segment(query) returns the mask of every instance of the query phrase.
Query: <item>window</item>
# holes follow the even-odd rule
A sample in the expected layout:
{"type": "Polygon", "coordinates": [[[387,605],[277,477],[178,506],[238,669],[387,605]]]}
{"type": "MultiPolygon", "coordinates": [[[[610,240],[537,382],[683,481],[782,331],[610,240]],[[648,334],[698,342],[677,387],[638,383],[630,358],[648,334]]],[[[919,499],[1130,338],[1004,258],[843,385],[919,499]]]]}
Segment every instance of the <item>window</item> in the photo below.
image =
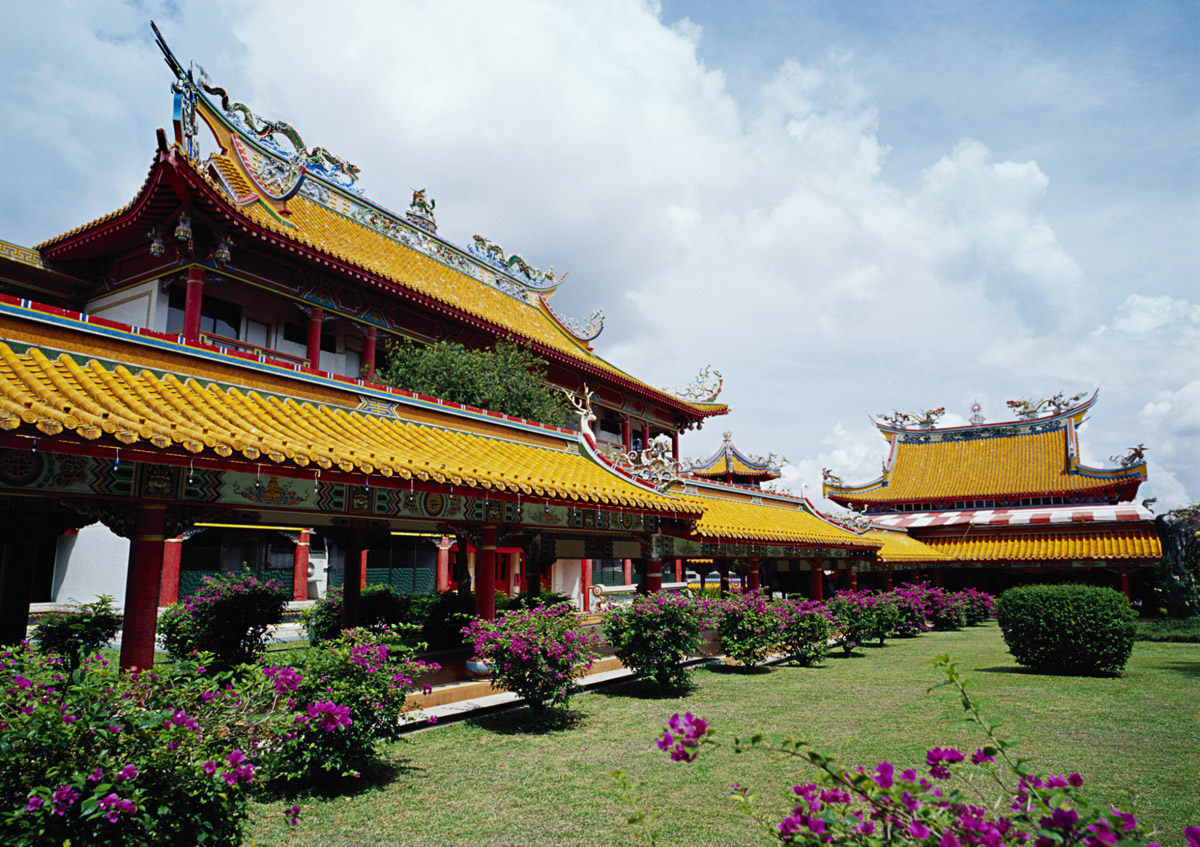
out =
{"type": "MultiPolygon", "coordinates": [[[[210,296],[203,296],[201,305],[200,332],[217,335],[232,339],[240,339],[241,308],[236,304],[210,296]]],[[[167,333],[177,333],[183,330],[186,299],[186,290],[175,286],[170,292],[168,302],[167,333]]]]}
{"type": "Polygon", "coordinates": [[[288,322],[284,322],[283,327],[283,339],[288,342],[301,345],[307,345],[307,333],[305,327],[299,324],[288,322]]]}

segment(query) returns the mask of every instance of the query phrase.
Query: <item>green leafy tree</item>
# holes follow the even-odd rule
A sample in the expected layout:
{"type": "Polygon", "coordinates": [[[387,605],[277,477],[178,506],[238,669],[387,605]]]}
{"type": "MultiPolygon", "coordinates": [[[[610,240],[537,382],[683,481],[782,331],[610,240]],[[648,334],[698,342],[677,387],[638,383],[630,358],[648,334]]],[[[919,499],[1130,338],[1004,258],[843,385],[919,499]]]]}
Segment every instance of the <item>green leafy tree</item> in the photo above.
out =
{"type": "Polygon", "coordinates": [[[389,346],[385,364],[378,374],[381,381],[392,386],[451,401],[554,425],[567,426],[573,419],[563,394],[548,383],[545,363],[526,348],[512,342],[498,342],[493,350],[467,350],[461,345],[446,340],[422,347],[406,339],[389,346]]]}

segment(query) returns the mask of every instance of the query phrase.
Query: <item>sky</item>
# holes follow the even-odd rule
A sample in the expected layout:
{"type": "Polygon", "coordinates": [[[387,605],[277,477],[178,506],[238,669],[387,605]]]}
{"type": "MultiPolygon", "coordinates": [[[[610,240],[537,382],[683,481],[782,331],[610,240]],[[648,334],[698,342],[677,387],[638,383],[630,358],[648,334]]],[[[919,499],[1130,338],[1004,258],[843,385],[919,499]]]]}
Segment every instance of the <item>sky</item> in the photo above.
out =
{"type": "Polygon", "coordinates": [[[436,200],[440,234],[463,246],[477,233],[569,278],[553,301],[557,311],[580,318],[601,307],[608,318],[596,352],[650,384],[685,385],[707,364],[721,372],[732,413],[683,436],[683,453],[707,457],[727,429],[744,452],[787,456],[782,487],[818,500],[823,466],[854,483],[878,477],[885,446],[869,415],[946,407],[945,423],[964,423],[976,401],[989,421],[1007,420],[1005,401],[1101,390],[1080,437],[1084,462],[1101,466],[1145,443],[1150,474],[1138,497],[1158,497],[1158,512],[1200,499],[1200,4],[1193,2],[866,3],[699,0],[356,2],[105,2],[14,4],[0,36],[0,239],[30,246],[129,203],[153,160],[155,128],[171,124],[170,75],[154,45],[148,21],[155,20],[181,62],[194,62],[258,115],[291,123],[309,146],[323,146],[361,167],[359,187],[376,202],[402,212],[417,187],[436,200]]]}

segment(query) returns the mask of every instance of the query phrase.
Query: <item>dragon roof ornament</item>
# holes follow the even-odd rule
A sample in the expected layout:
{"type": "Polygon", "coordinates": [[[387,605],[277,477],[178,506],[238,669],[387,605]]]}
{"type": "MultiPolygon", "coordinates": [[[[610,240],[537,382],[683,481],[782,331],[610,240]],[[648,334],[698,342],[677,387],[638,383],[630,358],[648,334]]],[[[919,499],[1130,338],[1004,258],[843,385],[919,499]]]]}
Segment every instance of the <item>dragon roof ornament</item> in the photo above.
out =
{"type": "Polygon", "coordinates": [[[1027,400],[1010,400],[1005,404],[1021,418],[1028,419],[1039,417],[1044,408],[1049,415],[1057,415],[1071,408],[1087,395],[1084,391],[1069,397],[1064,397],[1064,392],[1060,391],[1051,397],[1041,399],[1035,402],[1027,400]]]}
{"type": "Polygon", "coordinates": [[[703,403],[711,403],[716,401],[723,388],[723,376],[709,364],[698,375],[692,382],[685,386],[665,389],[665,391],[683,399],[703,403]]]}
{"type": "Polygon", "coordinates": [[[245,104],[231,100],[226,90],[213,84],[203,67],[195,65],[196,75],[190,67],[186,71],[170,50],[157,26],[151,21],[157,44],[177,80],[172,89],[176,95],[175,113],[182,128],[182,138],[178,139],[189,156],[196,158],[196,103],[202,92],[219,98],[221,108],[227,117],[272,152],[284,159],[293,169],[291,183],[296,185],[305,171],[311,171],[343,187],[351,187],[358,177],[360,169],[322,147],[308,148],[297,130],[286,122],[266,120],[255,115],[245,104]],[[275,139],[280,136],[292,146],[290,151],[275,139]]]}
{"type": "Polygon", "coordinates": [[[672,447],[670,441],[660,438],[653,440],[646,450],[624,452],[614,451],[609,454],[616,464],[627,471],[636,478],[647,483],[663,494],[680,476],[681,464],[671,457],[672,447]]]}
{"type": "Polygon", "coordinates": [[[880,420],[898,429],[905,429],[914,426],[924,429],[933,429],[946,411],[943,406],[923,412],[907,412],[895,411],[891,414],[882,414],[878,416],[880,420]]]}
{"type": "Polygon", "coordinates": [[[418,227],[433,234],[437,234],[437,224],[434,215],[436,200],[427,197],[426,189],[413,189],[412,201],[405,216],[408,221],[418,227]]]}
{"type": "Polygon", "coordinates": [[[541,289],[555,289],[567,277],[566,273],[556,280],[553,266],[547,272],[533,267],[518,253],[507,254],[502,246],[480,235],[472,235],[472,243],[467,247],[472,254],[494,268],[503,272],[523,283],[541,289]]]}
{"type": "Polygon", "coordinates": [[[578,340],[585,342],[590,342],[599,336],[603,330],[605,318],[602,310],[595,310],[588,316],[586,323],[562,315],[550,305],[549,298],[544,294],[539,294],[541,303],[560,325],[578,340]]]}
{"type": "Polygon", "coordinates": [[[1109,460],[1123,469],[1128,469],[1145,463],[1145,453],[1147,449],[1144,444],[1139,444],[1135,447],[1131,447],[1125,456],[1111,456],[1109,460]]]}

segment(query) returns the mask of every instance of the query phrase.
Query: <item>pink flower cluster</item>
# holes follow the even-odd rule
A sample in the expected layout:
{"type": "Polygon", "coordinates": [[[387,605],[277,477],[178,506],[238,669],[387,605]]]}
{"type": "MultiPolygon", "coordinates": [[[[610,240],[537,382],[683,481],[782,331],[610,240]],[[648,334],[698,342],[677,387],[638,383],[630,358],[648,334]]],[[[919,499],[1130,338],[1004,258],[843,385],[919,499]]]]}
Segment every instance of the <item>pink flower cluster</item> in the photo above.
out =
{"type": "Polygon", "coordinates": [[[698,754],[701,740],[709,733],[708,724],[704,719],[694,716],[690,712],[681,717],[677,712],[668,721],[668,727],[656,744],[662,751],[670,750],[671,761],[692,762],[698,754]]]}

